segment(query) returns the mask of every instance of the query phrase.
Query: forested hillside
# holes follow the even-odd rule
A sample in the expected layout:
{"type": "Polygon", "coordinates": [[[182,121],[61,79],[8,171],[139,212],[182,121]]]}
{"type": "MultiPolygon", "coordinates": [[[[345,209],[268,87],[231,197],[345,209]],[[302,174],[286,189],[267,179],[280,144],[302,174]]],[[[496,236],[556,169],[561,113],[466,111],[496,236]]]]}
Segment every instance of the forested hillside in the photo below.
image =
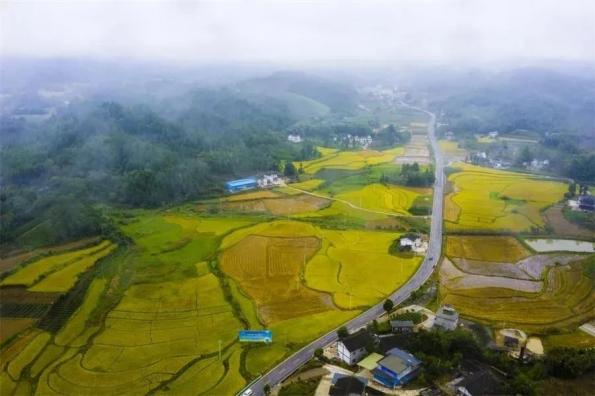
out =
{"type": "MultiPolygon", "coordinates": [[[[137,207],[156,207],[221,193],[224,180],[282,168],[285,162],[307,159],[317,155],[311,143],[291,144],[286,139],[292,125],[317,116],[350,110],[356,99],[356,92],[341,84],[305,75],[284,74],[261,80],[251,80],[239,85],[199,87],[167,97],[138,97],[139,104],[104,100],[100,93],[66,106],[54,108],[49,116],[40,120],[30,121],[16,108],[2,115],[1,179],[3,186],[2,197],[2,241],[31,246],[58,242],[83,235],[100,233],[105,227],[98,204],[123,205],[137,207]]],[[[40,112],[52,102],[40,101],[40,112]]]]}
{"type": "Polygon", "coordinates": [[[506,132],[521,130],[535,131],[543,135],[547,132],[560,132],[594,138],[595,132],[595,80],[592,71],[586,70],[574,73],[545,69],[526,68],[497,73],[477,72],[449,75],[443,75],[442,79],[423,82],[424,89],[431,95],[428,100],[432,108],[443,111],[453,130],[462,133],[483,133],[495,130],[506,132]]]}

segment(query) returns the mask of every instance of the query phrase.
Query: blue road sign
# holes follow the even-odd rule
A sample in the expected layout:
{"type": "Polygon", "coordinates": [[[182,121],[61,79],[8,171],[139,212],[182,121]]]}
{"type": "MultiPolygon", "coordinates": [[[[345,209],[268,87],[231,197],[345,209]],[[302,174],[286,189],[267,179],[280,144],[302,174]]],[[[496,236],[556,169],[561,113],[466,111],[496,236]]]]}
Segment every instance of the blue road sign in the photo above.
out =
{"type": "Polygon", "coordinates": [[[239,342],[263,342],[268,343],[272,342],[272,332],[269,330],[241,330],[239,333],[239,342]]]}

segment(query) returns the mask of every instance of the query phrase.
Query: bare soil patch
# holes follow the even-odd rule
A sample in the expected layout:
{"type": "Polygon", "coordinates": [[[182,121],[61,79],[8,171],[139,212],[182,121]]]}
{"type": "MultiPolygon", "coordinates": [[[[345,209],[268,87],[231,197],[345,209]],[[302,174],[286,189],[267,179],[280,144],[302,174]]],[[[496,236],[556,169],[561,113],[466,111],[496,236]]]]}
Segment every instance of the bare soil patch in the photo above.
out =
{"type": "Polygon", "coordinates": [[[561,205],[556,205],[547,209],[544,213],[544,218],[548,225],[550,225],[553,229],[555,234],[563,236],[584,237],[593,237],[593,232],[576,224],[569,222],[563,215],[561,205]]]}

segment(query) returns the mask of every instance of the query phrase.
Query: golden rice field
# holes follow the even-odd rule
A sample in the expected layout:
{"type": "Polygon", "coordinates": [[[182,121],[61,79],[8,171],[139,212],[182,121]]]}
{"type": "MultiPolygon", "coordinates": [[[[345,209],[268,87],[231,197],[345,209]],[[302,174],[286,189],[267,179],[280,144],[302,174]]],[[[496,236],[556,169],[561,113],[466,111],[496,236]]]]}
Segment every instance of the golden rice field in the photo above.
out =
{"type": "Polygon", "coordinates": [[[423,194],[423,192],[429,193],[432,190],[422,191],[415,189],[391,185],[385,185],[377,183],[366,185],[366,186],[358,190],[353,190],[337,194],[334,198],[349,202],[359,207],[372,210],[383,212],[401,214],[409,214],[408,210],[412,205],[416,198],[423,194]]]}
{"type": "Polygon", "coordinates": [[[462,171],[451,174],[448,179],[454,187],[454,191],[445,196],[445,224],[448,230],[486,230],[501,231],[505,230],[518,232],[529,230],[533,227],[544,228],[544,221],[541,211],[560,200],[567,189],[567,185],[560,182],[540,179],[529,175],[503,171],[459,163],[455,166],[462,171]]]}
{"type": "Polygon", "coordinates": [[[27,286],[34,291],[67,291],[74,283],[78,275],[83,272],[95,263],[99,259],[109,254],[115,247],[110,241],[104,241],[91,247],[66,253],[46,257],[33,262],[24,266],[3,280],[0,284],[0,286],[17,285],[27,286]]]}
{"type": "Polygon", "coordinates": [[[467,155],[467,151],[459,146],[458,142],[454,141],[446,140],[439,140],[438,142],[440,150],[445,156],[449,158],[454,159],[461,161],[465,159],[467,155]]]}
{"type": "MultiPolygon", "coordinates": [[[[388,249],[393,240],[399,236],[395,233],[352,230],[343,231],[323,229],[307,223],[292,221],[276,221],[268,223],[262,223],[250,228],[242,229],[231,234],[222,241],[221,249],[228,249],[223,255],[223,269],[227,272],[234,267],[227,262],[227,252],[231,251],[236,254],[238,246],[256,246],[253,236],[273,238],[295,238],[294,245],[304,244],[298,238],[314,237],[320,240],[320,247],[303,268],[305,285],[312,289],[331,294],[335,305],[345,309],[371,305],[380,300],[404,283],[415,272],[422,257],[402,258],[388,254],[388,249]],[[241,245],[247,239],[253,243],[241,245]]],[[[236,264],[236,268],[248,268],[244,265],[236,264]]],[[[291,282],[287,282],[285,287],[292,288],[291,282]]],[[[246,250],[251,255],[255,255],[254,251],[246,250]]],[[[239,275],[231,276],[237,279],[242,279],[239,275]]],[[[304,257],[304,253],[296,255],[300,258],[304,257]]],[[[306,251],[308,257],[312,252],[306,251]]],[[[261,253],[265,249],[260,247],[261,253]]]]}
{"type": "MultiPolygon", "coordinates": [[[[418,268],[422,257],[396,257],[387,252],[399,233],[358,229],[335,229],[335,223],[326,223],[326,218],[347,217],[362,222],[388,218],[382,212],[405,214],[417,198],[428,191],[372,184],[336,193],[341,202],[280,189],[243,193],[190,206],[158,211],[136,210],[114,211],[113,219],[131,245],[117,248],[114,243],[106,241],[81,249],[30,260],[6,277],[0,285],[24,285],[30,293],[71,292],[85,285],[80,293],[79,303],[57,329],[42,330],[31,326],[31,322],[11,324],[15,335],[0,350],[0,394],[31,394],[48,395],[68,394],[87,395],[168,394],[233,395],[249,381],[306,343],[336,328],[368,307],[382,300],[409,279],[418,268]],[[237,341],[238,331],[245,328],[270,328],[273,333],[273,343],[248,349],[237,341]],[[75,281],[101,259],[91,278],[87,276],[73,288],[75,281]],[[287,216],[295,220],[273,220],[263,215],[287,216]],[[225,215],[213,215],[212,204],[225,211],[225,215]],[[362,206],[365,210],[352,208],[348,203],[362,206]],[[317,222],[298,221],[298,217],[317,222]]],[[[322,158],[303,162],[306,173],[313,174],[324,168],[355,170],[370,165],[392,162],[402,149],[343,152],[320,147],[322,158]]],[[[314,191],[322,186],[323,179],[311,179],[292,185],[299,189],[314,191]]]]}
{"type": "MultiPolygon", "coordinates": [[[[207,395],[232,394],[242,388],[248,380],[239,373],[259,374],[303,344],[338,326],[359,313],[362,307],[376,303],[403,283],[419,266],[420,258],[398,258],[388,254],[388,247],[397,234],[381,232],[325,229],[300,221],[274,221],[258,223],[252,218],[214,217],[202,218],[190,212],[171,210],[162,212],[136,211],[121,224],[122,231],[134,241],[134,248],[106,265],[111,269],[92,280],[79,307],[55,334],[35,329],[25,330],[0,350],[2,358],[0,380],[1,394],[44,394],[133,394],[160,393],[183,394],[189,391],[207,395]],[[241,361],[242,347],[237,341],[237,333],[247,322],[251,328],[269,327],[274,333],[274,342],[257,353],[250,351],[241,361]],[[220,269],[219,275],[208,270],[213,264],[220,269]],[[216,354],[220,344],[223,349],[221,361],[216,354]]],[[[113,249],[113,244],[106,242],[83,252],[43,262],[42,267],[47,274],[58,273],[65,263],[88,262],[88,258],[113,249]]],[[[57,279],[47,275],[41,281],[29,274],[30,284],[35,287],[49,281],[58,285],[57,279]]]]}
{"type": "Polygon", "coordinates": [[[293,238],[289,235],[282,237],[271,237],[260,235],[249,235],[221,254],[220,262],[222,270],[238,282],[240,287],[257,305],[260,321],[266,324],[281,320],[323,311],[330,309],[332,305],[325,295],[304,287],[300,279],[300,275],[305,264],[315,253],[320,248],[320,241],[314,236],[293,238]]]}
{"type": "Polygon", "coordinates": [[[375,165],[392,162],[397,156],[403,153],[403,148],[399,147],[383,151],[370,150],[350,151],[337,151],[333,149],[327,149],[318,147],[318,151],[322,153],[322,157],[313,160],[297,162],[295,164],[297,168],[303,167],[305,173],[314,174],[322,169],[340,169],[355,170],[360,169],[368,165],[375,165]]]}
{"type": "Polygon", "coordinates": [[[316,178],[304,181],[295,183],[292,183],[288,186],[298,189],[308,191],[312,191],[316,189],[323,183],[324,183],[324,180],[316,178]]]}
{"type": "Polygon", "coordinates": [[[449,257],[443,260],[439,271],[440,283],[439,294],[441,303],[452,304],[463,315],[476,320],[489,323],[497,327],[517,327],[528,331],[542,333],[551,327],[571,331],[581,324],[595,316],[595,293],[593,281],[584,274],[584,255],[572,254],[542,254],[532,255],[513,238],[508,237],[448,236],[446,244],[445,254],[449,257]]]}
{"type": "Polygon", "coordinates": [[[456,257],[482,261],[497,262],[509,262],[514,263],[530,255],[530,251],[514,237],[502,236],[467,236],[449,236],[446,238],[445,253],[448,257],[456,257]]]}

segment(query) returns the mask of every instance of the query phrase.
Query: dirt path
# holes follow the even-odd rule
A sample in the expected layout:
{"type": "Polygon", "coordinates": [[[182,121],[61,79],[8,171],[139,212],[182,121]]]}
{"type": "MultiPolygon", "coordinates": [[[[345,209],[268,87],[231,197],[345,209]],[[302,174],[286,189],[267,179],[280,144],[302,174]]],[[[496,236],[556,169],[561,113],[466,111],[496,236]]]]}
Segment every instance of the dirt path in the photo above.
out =
{"type": "Polygon", "coordinates": [[[305,194],[308,194],[315,197],[322,198],[330,200],[339,202],[345,204],[354,209],[359,210],[370,213],[392,216],[397,217],[421,217],[423,218],[428,216],[419,215],[405,214],[390,212],[379,211],[360,207],[348,201],[328,196],[323,195],[293,187],[291,185],[287,185],[286,187],[305,194]]]}

